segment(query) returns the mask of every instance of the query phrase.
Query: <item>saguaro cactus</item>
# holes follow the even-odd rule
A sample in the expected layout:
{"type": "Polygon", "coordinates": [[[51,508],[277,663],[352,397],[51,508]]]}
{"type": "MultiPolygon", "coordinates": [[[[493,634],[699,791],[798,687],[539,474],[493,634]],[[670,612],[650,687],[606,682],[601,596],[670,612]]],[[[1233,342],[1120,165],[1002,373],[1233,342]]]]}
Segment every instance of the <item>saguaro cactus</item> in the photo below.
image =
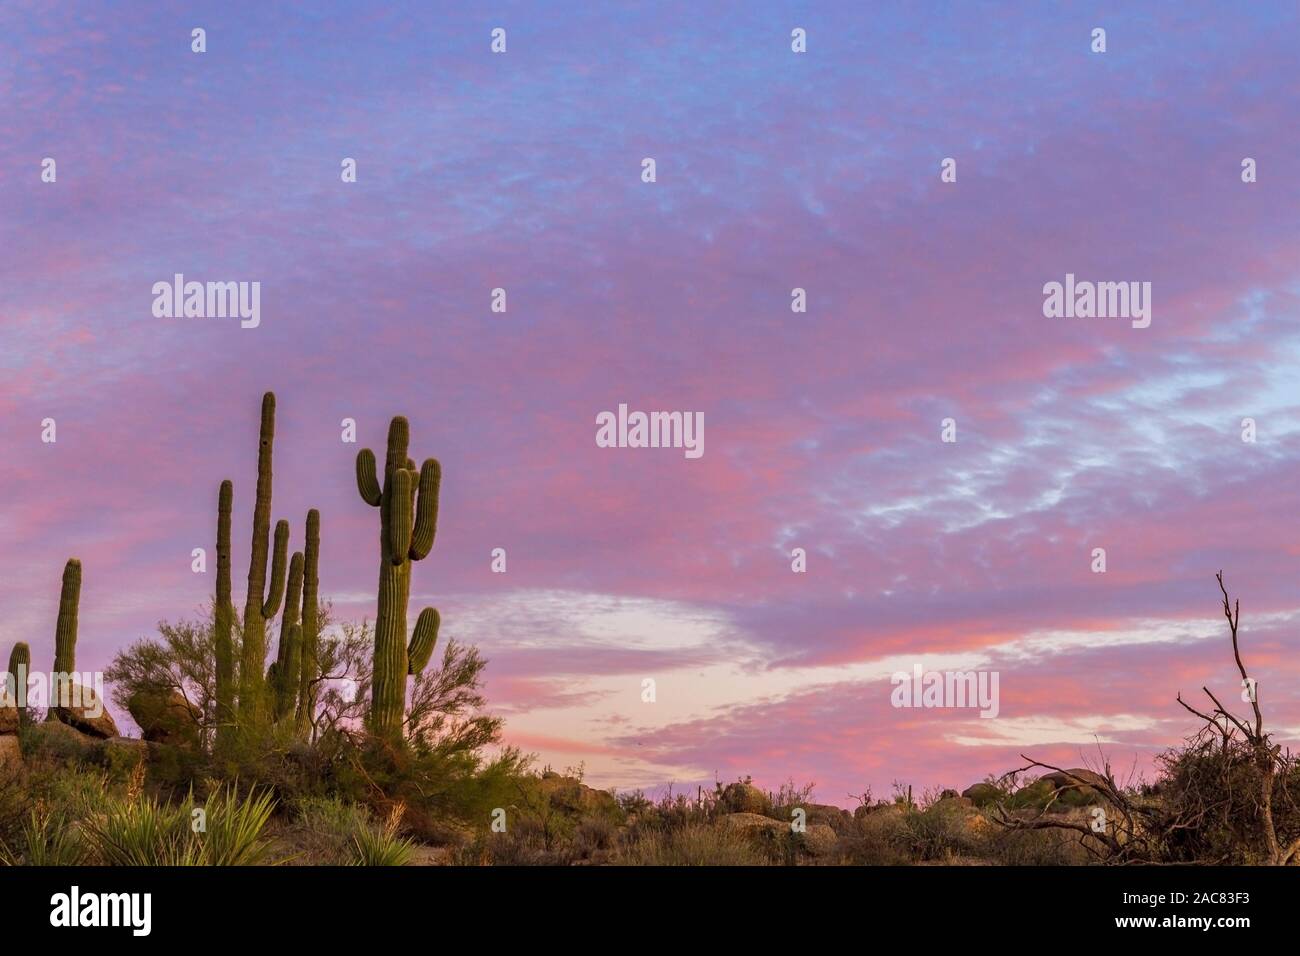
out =
{"type": "Polygon", "coordinates": [[[56,674],[71,674],[75,669],[75,653],[78,623],[79,598],[82,579],[82,568],[79,559],[73,558],[67,561],[63,574],[59,608],[56,626],[55,655],[53,669],[56,674]]]}
{"type": "Polygon", "coordinates": [[[28,644],[24,642],[19,642],[14,645],[9,658],[7,671],[9,684],[7,688],[15,703],[20,724],[26,722],[26,713],[25,700],[27,681],[30,670],[30,649],[28,644]]]}
{"type": "Polygon", "coordinates": [[[262,401],[258,467],[247,597],[243,621],[243,635],[239,687],[239,722],[250,726],[263,722],[269,710],[263,669],[266,656],[266,624],[278,611],[285,587],[285,562],[289,533],[289,522],[281,520],[276,526],[270,585],[266,591],[266,578],[272,492],[272,455],[274,435],[275,395],[267,391],[262,401]]]}
{"type": "Polygon", "coordinates": [[[313,713],[314,682],[318,675],[318,645],[319,633],[318,610],[319,578],[318,574],[319,556],[320,515],[315,508],[307,513],[302,591],[301,654],[297,709],[297,725],[300,731],[305,731],[311,725],[313,713]]]}
{"type": "Polygon", "coordinates": [[[293,716],[299,685],[299,673],[301,661],[301,635],[300,616],[304,571],[304,554],[295,551],[290,562],[287,592],[281,626],[278,654],[268,673],[268,682],[274,695],[274,714],[277,720],[287,716],[293,716]]]}
{"type": "Polygon", "coordinates": [[[217,574],[214,613],[215,687],[218,724],[217,731],[218,744],[223,744],[229,740],[235,717],[235,666],[232,633],[233,620],[231,546],[231,517],[233,498],[233,486],[231,480],[224,480],[220,486],[218,507],[217,554],[217,574]]]}
{"type": "Polygon", "coordinates": [[[432,608],[422,611],[409,647],[407,643],[407,610],[412,562],[424,559],[430,551],[435,539],[441,469],[437,459],[425,459],[417,477],[413,460],[408,459],[409,423],[399,415],[390,422],[382,488],[376,475],[376,457],[370,449],[359,451],[356,462],[358,491],[365,502],[380,509],[381,523],[380,550],[381,554],[371,704],[366,725],[373,735],[390,738],[401,737],[404,717],[407,675],[419,673],[428,661],[437,638],[438,614],[432,608]]]}

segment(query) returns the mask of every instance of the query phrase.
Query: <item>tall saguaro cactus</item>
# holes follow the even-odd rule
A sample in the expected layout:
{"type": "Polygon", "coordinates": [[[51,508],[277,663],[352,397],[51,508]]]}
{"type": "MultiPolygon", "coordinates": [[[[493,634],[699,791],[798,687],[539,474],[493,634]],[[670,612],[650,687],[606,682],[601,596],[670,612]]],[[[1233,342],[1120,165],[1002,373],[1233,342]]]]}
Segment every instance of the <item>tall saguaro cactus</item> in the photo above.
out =
{"type": "Polygon", "coordinates": [[[231,516],[233,500],[233,483],[225,479],[220,486],[218,508],[216,593],[214,611],[215,687],[217,713],[217,738],[219,746],[225,744],[230,738],[235,718],[235,666],[232,633],[233,622],[231,544],[231,516]]]}
{"type": "Polygon", "coordinates": [[[301,638],[301,664],[299,681],[296,724],[300,732],[304,731],[312,724],[314,685],[319,670],[318,657],[319,622],[318,618],[320,523],[320,514],[315,508],[307,513],[302,591],[301,638]]]}
{"type": "Polygon", "coordinates": [[[75,655],[78,627],[79,599],[82,580],[82,567],[79,559],[72,558],[67,561],[63,572],[55,638],[54,674],[50,687],[51,704],[47,712],[47,721],[57,721],[61,706],[71,702],[72,676],[75,670],[75,655]]]}
{"type": "Polygon", "coordinates": [[[360,450],[355,464],[358,490],[364,502],[380,509],[380,568],[371,705],[366,724],[372,735],[393,739],[401,736],[405,712],[406,681],[408,674],[418,674],[428,661],[437,638],[438,614],[429,607],[421,612],[411,642],[407,645],[407,612],[412,562],[424,559],[430,551],[435,539],[441,469],[437,459],[425,459],[417,476],[413,460],[408,458],[409,423],[399,415],[390,421],[382,488],[376,474],[376,457],[370,449],[360,450]]]}
{"type": "Polygon", "coordinates": [[[268,672],[269,683],[274,697],[274,716],[278,720],[286,716],[293,717],[299,684],[299,674],[301,663],[301,631],[300,616],[304,571],[304,554],[295,551],[290,562],[287,592],[281,626],[278,656],[268,672]]]}
{"type": "Polygon", "coordinates": [[[239,687],[239,720],[241,724],[254,725],[264,722],[269,710],[263,670],[267,651],[266,624],[279,610],[285,586],[285,562],[289,533],[289,522],[282,520],[276,525],[269,591],[266,579],[272,496],[272,457],[275,417],[275,394],[267,391],[262,401],[258,467],[247,597],[243,621],[243,635],[239,687]]]}
{"type": "Polygon", "coordinates": [[[56,626],[55,655],[53,669],[56,674],[71,674],[75,669],[75,653],[78,623],[79,598],[82,579],[82,568],[79,559],[73,558],[67,561],[63,574],[59,608],[56,626]]]}

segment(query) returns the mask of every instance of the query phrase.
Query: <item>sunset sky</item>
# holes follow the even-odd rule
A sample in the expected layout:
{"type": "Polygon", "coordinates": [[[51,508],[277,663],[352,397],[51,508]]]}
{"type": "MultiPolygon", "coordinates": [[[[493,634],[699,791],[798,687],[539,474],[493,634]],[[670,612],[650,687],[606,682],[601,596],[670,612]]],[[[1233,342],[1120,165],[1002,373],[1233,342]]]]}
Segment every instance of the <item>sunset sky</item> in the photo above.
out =
{"type": "Polygon", "coordinates": [[[599,787],[683,787],[750,774],[763,786],[812,782],[825,803],[903,783],[961,787],[1035,757],[1076,767],[1106,751],[1121,778],[1196,728],[1174,694],[1239,697],[1214,571],[1242,601],[1243,648],[1279,742],[1300,744],[1300,74],[1297,5],[872,3],[400,4],[383,13],[355,4],[5,4],[0,13],[0,653],[26,639],[36,668],[50,667],[61,570],[70,555],[84,562],[78,668],[97,669],[160,621],[195,616],[211,595],[215,576],[191,573],[191,549],[214,546],[218,483],[235,481],[235,605],[243,608],[262,391],[278,394],[274,505],[301,549],[306,509],[322,511],[321,590],[342,620],[375,616],[379,517],[358,498],[352,465],[359,446],[381,449],[391,415],[410,418],[413,457],[438,456],[444,469],[439,537],[430,558],[414,566],[411,612],[436,604],[447,635],[483,650],[491,708],[506,718],[505,738],[558,768],[581,763],[599,787]],[[892,708],[889,675],[915,666],[999,671],[1000,714],[892,708]],[[595,416],[618,407],[703,412],[707,451],[597,448],[595,416]],[[152,285],[185,278],[261,282],[261,324],[152,316],[152,285]],[[1043,317],[1043,284],[1079,279],[1152,282],[1153,322],[1043,317]],[[492,28],[507,29],[507,54],[489,51],[492,28]],[[1107,53],[1089,52],[1092,28],[1107,29],[1107,53]],[[357,420],[359,445],[339,440],[345,417],[357,420]],[[807,289],[808,313],[790,311],[792,288],[807,289]],[[492,288],[507,289],[507,313],[490,312],[492,288]],[[207,53],[191,53],[191,28],[207,30],[207,53]],[[944,157],[957,159],[957,183],[939,182],[944,157]],[[357,159],[358,182],[340,181],[342,158],[357,159]],[[57,444],[41,443],[42,419],[57,420],[57,444]],[[508,573],[490,572],[495,547],[507,549],[508,573]],[[808,573],[791,572],[794,547],[807,549],[808,573]],[[791,52],[793,28],[807,30],[808,53],[791,52]],[[657,183],[641,182],[642,158],[656,159],[657,183]],[[1244,157],[1257,160],[1258,182],[1241,182],[1244,157]],[[57,182],[40,181],[44,157],[57,160],[57,182]],[[1096,547],[1107,549],[1107,573],[1090,571],[1096,547]],[[959,440],[939,441],[950,416],[959,440]]]}

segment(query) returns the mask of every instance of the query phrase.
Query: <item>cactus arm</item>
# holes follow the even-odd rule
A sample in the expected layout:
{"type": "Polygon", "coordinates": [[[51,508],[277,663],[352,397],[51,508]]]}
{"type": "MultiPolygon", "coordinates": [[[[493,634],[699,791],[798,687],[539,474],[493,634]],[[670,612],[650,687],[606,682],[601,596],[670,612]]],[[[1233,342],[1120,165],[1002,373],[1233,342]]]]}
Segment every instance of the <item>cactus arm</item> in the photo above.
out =
{"type": "Polygon", "coordinates": [[[427,556],[433,545],[436,533],[441,476],[441,467],[437,459],[425,459],[420,471],[418,505],[409,553],[410,558],[417,561],[422,560],[427,556]]]}
{"type": "Polygon", "coordinates": [[[395,471],[405,468],[407,461],[407,451],[409,444],[409,424],[403,416],[396,416],[391,420],[388,434],[385,470],[385,477],[386,481],[395,471]]]}
{"type": "Polygon", "coordinates": [[[412,497],[413,473],[403,468],[395,471],[392,476],[393,487],[387,503],[389,514],[388,530],[390,538],[389,545],[391,560],[394,565],[401,565],[406,559],[411,540],[413,515],[412,510],[412,497]]]}
{"type": "Polygon", "coordinates": [[[287,520],[281,519],[276,526],[270,589],[265,602],[262,607],[261,612],[264,619],[270,619],[278,612],[284,595],[286,558],[290,527],[287,520]]]}
{"type": "Polygon", "coordinates": [[[371,449],[365,448],[358,452],[356,463],[356,475],[358,490],[362,499],[373,508],[380,505],[382,494],[376,474],[376,461],[374,453],[371,449]]]}
{"type": "Polygon", "coordinates": [[[440,614],[435,608],[424,608],[419,615],[408,650],[408,675],[418,675],[423,671],[431,657],[437,640],[440,623],[440,614]]]}

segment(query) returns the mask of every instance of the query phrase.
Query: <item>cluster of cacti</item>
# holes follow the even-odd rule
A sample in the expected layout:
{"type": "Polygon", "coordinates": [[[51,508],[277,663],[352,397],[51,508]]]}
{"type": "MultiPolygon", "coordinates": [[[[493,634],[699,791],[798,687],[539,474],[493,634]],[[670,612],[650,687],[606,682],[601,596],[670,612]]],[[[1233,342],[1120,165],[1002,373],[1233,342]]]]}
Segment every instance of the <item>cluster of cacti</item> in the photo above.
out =
{"type": "MultiPolygon", "coordinates": [[[[242,626],[242,652],[236,669],[232,637],[234,614],[231,596],[230,528],[233,488],[229,480],[222,482],[218,504],[217,576],[215,615],[216,692],[220,742],[223,728],[292,719],[301,733],[310,727],[319,667],[319,513],[313,509],[307,514],[305,550],[294,553],[285,570],[290,526],[283,519],[276,525],[268,589],[267,570],[271,512],[275,398],[269,391],[263,398],[248,591],[242,626]],[[266,626],[284,600],[276,660],[263,672],[267,649],[266,626]]],[[[377,474],[375,453],[365,448],[357,456],[357,483],[362,499],[381,510],[381,558],[371,703],[365,724],[372,734],[389,738],[401,735],[405,713],[407,676],[421,674],[432,656],[441,622],[437,610],[424,608],[407,642],[407,613],[412,562],[426,558],[435,540],[441,470],[436,459],[427,459],[418,471],[407,455],[410,428],[405,418],[395,417],[390,424],[382,485],[377,474]]]]}
{"type": "Polygon", "coordinates": [[[286,588],[286,556],[290,534],[289,522],[282,520],[276,523],[268,588],[267,572],[272,492],[272,465],[275,419],[275,395],[269,391],[262,399],[258,467],[247,597],[242,624],[242,648],[239,661],[235,661],[233,638],[234,611],[231,596],[231,558],[230,529],[234,487],[228,479],[221,484],[218,505],[217,584],[214,612],[214,640],[219,744],[234,726],[256,727],[270,720],[292,719],[301,728],[309,727],[311,702],[317,670],[319,559],[319,513],[313,508],[307,515],[305,548],[290,558],[286,588]],[[284,602],[277,656],[263,675],[267,649],[267,625],[284,602]]]}
{"type": "Polygon", "coordinates": [[[439,624],[438,612],[428,607],[421,612],[409,645],[407,641],[407,612],[412,562],[424,559],[430,551],[435,539],[441,469],[437,459],[425,459],[417,476],[414,461],[408,458],[409,426],[406,418],[398,416],[390,422],[382,487],[376,473],[376,457],[369,448],[357,453],[356,474],[359,494],[367,504],[380,509],[380,572],[375,635],[371,706],[367,718],[367,728],[376,736],[392,738],[401,736],[405,715],[406,683],[408,675],[420,673],[432,655],[439,624]]]}
{"type": "Polygon", "coordinates": [[[319,513],[313,509],[308,513],[306,525],[306,544],[303,552],[295,552],[290,561],[288,585],[280,632],[280,641],[277,657],[268,670],[267,679],[273,695],[274,715],[277,720],[293,718],[299,730],[307,730],[311,721],[312,696],[317,667],[318,611],[319,513]]]}
{"type": "Polygon", "coordinates": [[[252,542],[246,603],[242,624],[242,649],[239,676],[238,720],[243,725],[256,726],[265,722],[270,709],[263,669],[267,650],[266,624],[279,610],[285,586],[285,564],[289,534],[289,522],[282,520],[276,524],[269,590],[267,586],[268,539],[270,531],[272,488],[272,458],[275,417],[275,395],[269,391],[263,396],[252,542]]]}
{"type": "Polygon", "coordinates": [[[290,561],[288,585],[281,625],[278,655],[268,669],[267,680],[272,696],[274,718],[278,720],[293,714],[297,696],[301,653],[301,629],[300,618],[302,594],[304,558],[302,552],[295,552],[290,561]]]}

